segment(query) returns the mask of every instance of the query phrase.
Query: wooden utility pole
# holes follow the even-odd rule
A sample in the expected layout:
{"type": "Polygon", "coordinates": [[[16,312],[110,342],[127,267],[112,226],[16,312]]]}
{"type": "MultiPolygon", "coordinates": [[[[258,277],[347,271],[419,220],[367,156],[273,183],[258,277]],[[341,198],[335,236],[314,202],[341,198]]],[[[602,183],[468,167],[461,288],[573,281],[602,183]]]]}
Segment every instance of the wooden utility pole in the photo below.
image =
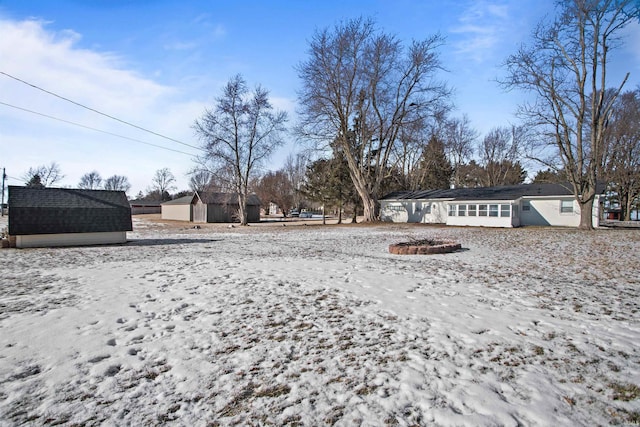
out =
{"type": "Polygon", "coordinates": [[[2,177],[2,186],[0,208],[0,216],[4,216],[4,196],[6,172],[5,168],[3,168],[2,177]]]}

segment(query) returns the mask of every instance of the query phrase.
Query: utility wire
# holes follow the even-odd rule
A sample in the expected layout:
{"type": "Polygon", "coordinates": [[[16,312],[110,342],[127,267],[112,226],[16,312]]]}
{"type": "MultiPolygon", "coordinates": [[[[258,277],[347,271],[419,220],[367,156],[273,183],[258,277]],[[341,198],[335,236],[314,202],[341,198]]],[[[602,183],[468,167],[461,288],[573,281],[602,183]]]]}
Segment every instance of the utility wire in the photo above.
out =
{"type": "Polygon", "coordinates": [[[106,134],[128,140],[148,145],[166,150],[183,154],[195,157],[193,154],[173,149],[147,142],[121,135],[110,132],[63,119],[42,113],[17,106],[0,101],[0,105],[4,105],[13,108],[26,112],[30,113],[76,126],[106,134]]]}
{"type": "Polygon", "coordinates": [[[152,134],[171,141],[197,150],[201,150],[201,148],[183,142],[167,136],[158,133],[107,114],[90,107],[84,105],[45,89],[4,72],[0,71],[1,74],[24,84],[68,102],[114,120],[127,125],[152,134]]]}

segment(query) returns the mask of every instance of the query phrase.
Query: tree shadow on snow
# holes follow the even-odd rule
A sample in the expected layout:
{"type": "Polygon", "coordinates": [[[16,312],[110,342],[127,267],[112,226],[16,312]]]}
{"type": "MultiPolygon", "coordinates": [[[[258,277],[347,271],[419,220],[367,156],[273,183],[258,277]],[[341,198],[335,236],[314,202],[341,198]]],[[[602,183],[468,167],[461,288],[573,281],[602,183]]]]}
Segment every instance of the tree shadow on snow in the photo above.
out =
{"type": "Polygon", "coordinates": [[[221,241],[220,239],[197,239],[181,238],[177,239],[173,238],[161,238],[155,239],[130,239],[123,245],[128,246],[156,246],[169,245],[192,244],[196,244],[209,243],[221,241]]]}

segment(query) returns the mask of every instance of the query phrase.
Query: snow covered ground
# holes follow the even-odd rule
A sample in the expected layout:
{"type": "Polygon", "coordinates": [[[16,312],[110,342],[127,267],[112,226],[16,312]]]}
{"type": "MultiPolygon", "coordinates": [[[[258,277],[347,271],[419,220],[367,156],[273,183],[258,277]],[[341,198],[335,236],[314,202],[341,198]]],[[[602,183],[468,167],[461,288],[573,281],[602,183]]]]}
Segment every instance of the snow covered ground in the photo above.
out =
{"type": "Polygon", "coordinates": [[[495,229],[450,228],[392,224],[371,226],[287,226],[268,224],[231,228],[215,224],[196,229],[136,217],[127,245],[106,247],[0,250],[0,425],[34,424],[183,425],[489,425],[630,425],[640,423],[640,231],[603,230],[591,233],[549,228],[495,229]],[[436,236],[461,242],[464,249],[454,254],[405,256],[388,254],[388,244],[436,236]]]}

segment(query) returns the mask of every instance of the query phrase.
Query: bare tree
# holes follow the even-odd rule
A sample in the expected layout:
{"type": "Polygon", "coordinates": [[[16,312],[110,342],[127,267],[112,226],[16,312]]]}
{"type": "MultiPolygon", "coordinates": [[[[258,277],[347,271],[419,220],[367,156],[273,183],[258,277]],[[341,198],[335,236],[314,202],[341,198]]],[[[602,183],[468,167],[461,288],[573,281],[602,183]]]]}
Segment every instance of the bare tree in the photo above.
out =
{"type": "Polygon", "coordinates": [[[212,176],[210,172],[206,170],[195,169],[190,173],[189,186],[192,191],[201,193],[207,191],[211,188],[212,184],[212,176]]]}
{"type": "Polygon", "coordinates": [[[284,171],[287,175],[292,187],[292,199],[293,197],[292,206],[295,207],[300,207],[302,195],[300,191],[304,182],[309,160],[308,156],[304,153],[298,153],[294,155],[290,153],[285,160],[284,171]]]}
{"type": "Polygon", "coordinates": [[[512,126],[510,127],[495,127],[487,134],[478,148],[481,165],[484,168],[486,177],[481,184],[488,187],[521,183],[524,177],[521,177],[523,171],[519,161],[519,148],[525,138],[525,132],[523,127],[512,126]]]}
{"type": "Polygon", "coordinates": [[[242,225],[248,225],[246,204],[249,193],[249,186],[252,176],[282,143],[281,134],[285,129],[287,118],[286,112],[274,111],[268,97],[268,90],[258,86],[251,92],[242,76],[238,75],[230,79],[224,88],[222,96],[217,99],[214,110],[206,110],[202,117],[195,122],[194,129],[203,142],[206,155],[201,162],[206,169],[213,172],[219,177],[223,177],[230,171],[229,184],[238,195],[239,218],[242,225]]]}
{"type": "MultiPolygon", "coordinates": [[[[554,148],[568,179],[581,210],[580,229],[593,229],[592,212],[599,170],[602,169],[606,145],[604,136],[606,124],[612,113],[613,104],[628,78],[628,72],[610,95],[604,96],[608,86],[607,69],[610,54],[620,43],[620,33],[626,25],[638,19],[640,8],[635,0],[563,0],[558,2],[559,14],[552,24],[541,23],[533,33],[531,45],[523,47],[505,61],[509,76],[502,83],[509,88],[520,88],[538,95],[535,102],[524,104],[520,110],[521,115],[532,125],[538,127],[544,141],[554,148]]],[[[544,154],[532,156],[544,162],[544,154]]]]}
{"type": "Polygon", "coordinates": [[[128,192],[131,187],[127,177],[118,175],[114,175],[104,180],[104,190],[121,191],[128,192]]]}
{"type": "Polygon", "coordinates": [[[265,209],[268,209],[270,203],[272,202],[282,209],[284,218],[293,206],[294,201],[293,196],[294,194],[293,187],[288,175],[284,169],[274,172],[270,171],[263,175],[256,186],[256,192],[260,199],[265,209]]]}
{"type": "Polygon", "coordinates": [[[176,180],[169,168],[163,168],[156,171],[152,180],[151,190],[150,193],[153,192],[157,193],[161,201],[170,200],[170,196],[169,191],[175,189],[176,187],[174,184],[176,180]]]}
{"type": "Polygon", "coordinates": [[[437,50],[444,40],[437,34],[423,41],[415,41],[405,49],[396,37],[379,32],[371,20],[356,19],[316,33],[310,43],[310,58],[297,68],[303,85],[299,96],[301,122],[298,129],[301,135],[322,145],[332,143],[343,152],[349,167],[351,178],[363,202],[365,221],[377,220],[378,214],[378,193],[385,177],[393,171],[392,165],[398,160],[393,157],[402,130],[412,123],[440,112],[449,92],[445,85],[434,80],[436,73],[441,70],[437,50]]]}
{"type": "Polygon", "coordinates": [[[425,130],[422,121],[402,129],[398,138],[397,151],[397,158],[396,169],[398,173],[394,176],[398,179],[398,188],[402,190],[417,190],[421,185],[424,177],[425,169],[421,168],[421,164],[427,144],[428,133],[425,130]]]}
{"type": "Polygon", "coordinates": [[[453,168],[453,184],[455,188],[463,186],[464,178],[461,168],[465,163],[471,159],[475,150],[475,143],[479,136],[479,132],[473,128],[467,115],[466,114],[459,118],[453,118],[447,121],[444,131],[445,146],[448,156],[453,168]]]}
{"type": "Polygon", "coordinates": [[[102,184],[102,179],[99,173],[94,170],[94,171],[87,173],[82,176],[78,185],[78,188],[83,189],[88,189],[92,190],[101,188],[102,184]]]}
{"type": "Polygon", "coordinates": [[[41,165],[35,168],[31,168],[22,176],[26,186],[35,186],[50,187],[62,180],[66,176],[62,174],[60,167],[56,162],[53,162],[49,165],[41,165]]]}
{"type": "Polygon", "coordinates": [[[623,219],[629,221],[634,204],[640,196],[640,89],[623,93],[617,100],[609,126],[606,131],[606,136],[609,146],[604,173],[607,180],[620,205],[623,219]]]}

